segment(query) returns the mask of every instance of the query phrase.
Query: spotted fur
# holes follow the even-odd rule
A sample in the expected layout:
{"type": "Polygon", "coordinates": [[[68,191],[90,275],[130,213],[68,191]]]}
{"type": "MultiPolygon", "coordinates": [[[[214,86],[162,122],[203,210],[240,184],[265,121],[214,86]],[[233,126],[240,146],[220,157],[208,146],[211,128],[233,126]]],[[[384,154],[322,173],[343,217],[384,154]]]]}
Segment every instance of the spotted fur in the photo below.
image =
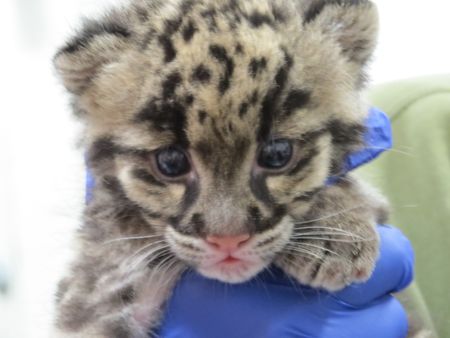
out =
{"type": "Polygon", "coordinates": [[[343,175],[336,185],[326,186],[328,176],[342,174],[341,164],[347,155],[361,147],[367,108],[363,98],[365,66],[373,51],[377,29],[377,12],[371,1],[272,0],[133,0],[125,7],[113,10],[100,19],[86,21],[82,29],[55,55],[54,64],[67,90],[72,94],[75,110],[85,123],[85,140],[88,162],[96,182],[92,200],[86,208],[83,225],[78,233],[79,247],[78,255],[60,286],[57,299],[57,337],[145,337],[157,327],[164,304],[180,274],[187,265],[207,276],[230,282],[241,282],[252,277],[272,262],[303,283],[335,291],[351,282],[365,280],[370,276],[378,251],[378,239],[373,225],[385,219],[384,202],[375,194],[350,175],[343,175]],[[209,235],[230,236],[249,232],[252,236],[244,255],[253,259],[252,265],[233,271],[213,270],[204,265],[210,258],[204,238],[209,235]],[[284,172],[268,172],[255,165],[261,144],[275,138],[291,139],[295,148],[292,159],[284,172]],[[194,169],[184,179],[172,180],[162,177],[155,166],[155,151],[173,144],[185,149],[194,169]]]}

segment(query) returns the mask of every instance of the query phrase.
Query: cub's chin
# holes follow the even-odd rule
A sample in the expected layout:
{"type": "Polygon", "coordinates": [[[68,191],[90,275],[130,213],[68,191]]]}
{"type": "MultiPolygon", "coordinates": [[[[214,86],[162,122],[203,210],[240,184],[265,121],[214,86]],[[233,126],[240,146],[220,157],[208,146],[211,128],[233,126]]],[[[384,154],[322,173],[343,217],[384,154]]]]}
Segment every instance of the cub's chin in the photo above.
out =
{"type": "Polygon", "coordinates": [[[267,267],[267,263],[260,261],[246,261],[239,259],[227,259],[209,266],[197,267],[197,271],[205,277],[212,279],[218,280],[222,282],[234,284],[246,282],[254,277],[259,273],[267,267]]]}

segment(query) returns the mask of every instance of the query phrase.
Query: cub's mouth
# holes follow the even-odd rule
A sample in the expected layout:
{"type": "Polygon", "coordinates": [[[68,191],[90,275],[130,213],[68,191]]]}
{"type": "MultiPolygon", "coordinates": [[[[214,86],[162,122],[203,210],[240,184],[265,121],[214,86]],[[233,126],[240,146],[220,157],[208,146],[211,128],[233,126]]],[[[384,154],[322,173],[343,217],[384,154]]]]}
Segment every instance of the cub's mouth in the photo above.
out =
{"type": "Polygon", "coordinates": [[[170,226],[166,229],[165,237],[171,249],[179,259],[195,269],[205,277],[219,280],[223,282],[232,283],[239,283],[244,282],[252,278],[264,269],[272,262],[274,258],[286,245],[289,241],[293,228],[293,224],[289,217],[285,216],[279,223],[270,229],[260,233],[254,234],[243,234],[227,236],[208,235],[202,238],[198,237],[185,235],[179,232],[170,226]]]}

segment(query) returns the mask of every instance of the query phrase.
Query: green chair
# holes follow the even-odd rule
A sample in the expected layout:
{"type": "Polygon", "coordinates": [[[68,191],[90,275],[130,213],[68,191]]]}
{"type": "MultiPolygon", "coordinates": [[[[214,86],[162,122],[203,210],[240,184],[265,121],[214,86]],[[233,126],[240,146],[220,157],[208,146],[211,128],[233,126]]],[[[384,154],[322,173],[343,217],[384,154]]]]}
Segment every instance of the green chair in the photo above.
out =
{"type": "Polygon", "coordinates": [[[409,292],[412,296],[410,300],[425,324],[441,338],[450,337],[450,75],[429,77],[395,82],[379,86],[373,89],[370,94],[371,103],[385,111],[391,118],[394,136],[394,149],[371,164],[360,170],[360,174],[377,186],[389,198],[392,208],[391,223],[400,228],[412,241],[416,254],[416,282],[409,292]]]}

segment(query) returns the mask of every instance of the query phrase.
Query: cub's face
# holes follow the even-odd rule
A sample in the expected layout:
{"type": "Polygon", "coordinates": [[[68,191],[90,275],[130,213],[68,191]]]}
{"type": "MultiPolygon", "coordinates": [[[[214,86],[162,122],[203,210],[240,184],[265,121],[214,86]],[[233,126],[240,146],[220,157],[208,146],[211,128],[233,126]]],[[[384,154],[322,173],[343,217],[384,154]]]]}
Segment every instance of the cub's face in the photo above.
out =
{"type": "Polygon", "coordinates": [[[56,56],[55,63],[67,87],[75,96],[76,108],[86,121],[86,136],[90,149],[89,162],[99,183],[106,177],[115,179],[126,199],[137,205],[147,221],[149,230],[163,234],[173,253],[206,276],[229,282],[245,281],[263,269],[288,245],[293,228],[309,208],[311,200],[330,175],[339,173],[341,162],[347,153],[359,147],[365,110],[360,98],[362,67],[371,53],[376,25],[374,7],[366,1],[306,2],[299,4],[293,1],[205,1],[170,1],[146,6],[137,1],[124,12],[113,13],[101,24],[92,22],[56,56]]]}

